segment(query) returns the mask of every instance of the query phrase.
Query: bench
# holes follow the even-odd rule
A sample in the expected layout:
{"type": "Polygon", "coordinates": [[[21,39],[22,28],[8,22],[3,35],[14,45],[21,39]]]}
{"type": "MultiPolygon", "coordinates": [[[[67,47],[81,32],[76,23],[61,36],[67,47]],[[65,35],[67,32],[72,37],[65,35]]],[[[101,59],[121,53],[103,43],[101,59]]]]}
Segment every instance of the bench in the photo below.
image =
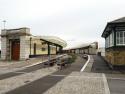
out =
{"type": "Polygon", "coordinates": [[[46,62],[44,62],[44,66],[52,66],[56,63],[56,59],[52,59],[46,62]]]}
{"type": "Polygon", "coordinates": [[[66,67],[66,66],[70,65],[69,58],[72,58],[70,56],[66,55],[65,56],[58,58],[57,57],[57,62],[56,63],[59,69],[62,69],[62,67],[66,67]]]}

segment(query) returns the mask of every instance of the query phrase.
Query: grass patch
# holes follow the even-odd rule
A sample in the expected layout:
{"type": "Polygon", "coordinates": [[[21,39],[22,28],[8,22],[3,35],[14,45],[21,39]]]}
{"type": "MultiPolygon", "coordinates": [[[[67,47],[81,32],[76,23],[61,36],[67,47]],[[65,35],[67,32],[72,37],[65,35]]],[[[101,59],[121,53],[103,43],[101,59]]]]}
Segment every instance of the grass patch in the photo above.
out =
{"type": "Polygon", "coordinates": [[[70,62],[68,63],[72,63],[75,62],[75,61],[77,57],[75,54],[69,54],[67,55],[71,56],[68,61],[70,62]]]}

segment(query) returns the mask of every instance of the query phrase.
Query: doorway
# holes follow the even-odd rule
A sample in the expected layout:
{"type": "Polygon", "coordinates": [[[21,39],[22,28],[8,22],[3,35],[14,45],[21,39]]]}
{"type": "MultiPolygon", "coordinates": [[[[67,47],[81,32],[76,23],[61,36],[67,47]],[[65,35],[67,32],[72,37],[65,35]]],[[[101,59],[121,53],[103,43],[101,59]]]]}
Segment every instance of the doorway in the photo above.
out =
{"type": "Polygon", "coordinates": [[[20,56],[20,41],[18,40],[14,40],[13,42],[12,40],[11,53],[11,59],[14,60],[19,60],[20,56]]]}

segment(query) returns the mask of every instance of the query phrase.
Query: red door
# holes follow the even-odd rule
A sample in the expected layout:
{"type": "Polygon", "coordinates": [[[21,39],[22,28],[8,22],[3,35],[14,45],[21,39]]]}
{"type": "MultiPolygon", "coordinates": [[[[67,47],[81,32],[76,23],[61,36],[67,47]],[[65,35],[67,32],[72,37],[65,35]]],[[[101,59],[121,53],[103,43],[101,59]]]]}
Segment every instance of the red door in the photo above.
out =
{"type": "Polygon", "coordinates": [[[12,60],[19,60],[20,56],[20,42],[18,41],[13,41],[12,44],[12,51],[11,56],[12,60]]]}

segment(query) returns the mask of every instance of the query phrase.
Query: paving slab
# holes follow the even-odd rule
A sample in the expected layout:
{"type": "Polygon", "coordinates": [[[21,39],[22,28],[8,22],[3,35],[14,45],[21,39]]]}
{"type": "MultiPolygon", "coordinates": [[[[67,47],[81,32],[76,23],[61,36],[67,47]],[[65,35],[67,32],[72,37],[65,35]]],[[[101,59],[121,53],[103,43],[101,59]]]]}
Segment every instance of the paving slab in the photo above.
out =
{"type": "MultiPolygon", "coordinates": [[[[30,60],[16,61],[4,61],[0,60],[0,74],[3,74],[15,71],[17,71],[25,69],[29,67],[31,67],[35,65],[40,64],[44,62],[47,62],[48,61],[48,57],[46,56],[41,56],[37,57],[28,59],[30,60]]],[[[53,59],[59,56],[63,56],[61,55],[53,55],[52,57],[51,55],[51,59],[53,59]]]]}
{"type": "Polygon", "coordinates": [[[52,68],[46,68],[37,70],[33,72],[27,73],[20,75],[5,79],[1,80],[0,81],[0,94],[5,94],[7,92],[19,87],[23,86],[32,82],[39,79],[44,77],[56,71],[56,68],[54,67],[50,67],[52,68]]]}
{"type": "Polygon", "coordinates": [[[86,73],[74,72],[72,73],[59,82],[54,86],[42,94],[110,94],[110,93],[107,81],[105,75],[100,73],[86,73]]]}

